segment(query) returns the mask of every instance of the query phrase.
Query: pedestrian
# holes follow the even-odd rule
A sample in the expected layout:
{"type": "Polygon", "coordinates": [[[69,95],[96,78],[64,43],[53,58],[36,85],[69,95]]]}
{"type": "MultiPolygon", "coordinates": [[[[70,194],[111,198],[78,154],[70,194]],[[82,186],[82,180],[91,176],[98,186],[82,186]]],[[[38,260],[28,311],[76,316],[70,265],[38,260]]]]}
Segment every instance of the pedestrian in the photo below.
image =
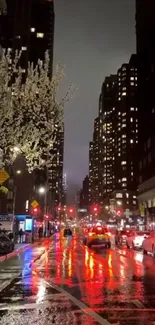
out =
{"type": "Polygon", "coordinates": [[[23,232],[22,227],[19,231],[20,243],[22,243],[23,239],[23,232]]]}

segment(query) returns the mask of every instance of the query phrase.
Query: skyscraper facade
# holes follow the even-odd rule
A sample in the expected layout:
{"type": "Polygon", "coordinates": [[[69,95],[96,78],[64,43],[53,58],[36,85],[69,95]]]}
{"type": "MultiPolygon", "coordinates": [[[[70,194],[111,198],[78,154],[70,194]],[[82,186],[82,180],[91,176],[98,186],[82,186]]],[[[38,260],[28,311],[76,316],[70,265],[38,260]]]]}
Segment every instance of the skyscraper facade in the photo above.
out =
{"type": "Polygon", "coordinates": [[[154,93],[155,75],[155,6],[155,2],[151,0],[147,2],[145,1],[136,0],[136,31],[137,45],[138,67],[138,105],[140,113],[140,148],[139,171],[139,194],[138,196],[140,204],[144,204],[145,210],[145,215],[150,215],[150,216],[155,214],[155,197],[154,193],[155,187],[155,173],[154,169],[155,159],[155,131],[154,127],[155,123],[155,97],[154,93]]]}
{"type": "Polygon", "coordinates": [[[97,203],[102,206],[112,199],[117,202],[117,198],[119,197],[119,202],[124,210],[129,209],[133,211],[137,206],[137,175],[138,171],[136,157],[138,158],[138,136],[139,132],[138,125],[137,88],[137,55],[132,55],[129,63],[123,64],[117,72],[117,74],[106,77],[101,90],[101,94],[99,100],[99,116],[95,119],[94,130],[93,144],[90,148],[90,163],[91,173],[89,174],[90,190],[92,203],[97,203]]]}
{"type": "Polygon", "coordinates": [[[21,51],[21,64],[23,71],[27,68],[28,62],[33,62],[35,66],[36,62],[37,64],[38,59],[43,60],[46,51],[48,50],[51,62],[50,67],[50,73],[52,73],[53,54],[54,32],[54,22],[55,18],[53,0],[50,1],[46,0],[6,0],[7,6],[7,15],[4,17],[0,17],[1,32],[0,39],[1,44],[3,48],[8,49],[15,51],[16,50],[21,51]]]}
{"type": "MultiPolygon", "coordinates": [[[[6,0],[7,8],[7,14],[4,16],[0,15],[0,43],[3,49],[5,49],[13,53],[17,50],[21,52],[21,56],[20,63],[23,70],[23,75],[25,74],[29,62],[35,66],[38,60],[44,60],[45,52],[48,51],[50,59],[49,72],[50,76],[52,76],[53,57],[54,37],[54,25],[55,17],[53,0],[6,0]]],[[[59,126],[56,126],[57,129],[56,134],[56,139],[52,149],[53,151],[54,157],[51,163],[51,167],[48,172],[49,184],[48,203],[49,209],[53,210],[62,200],[63,194],[62,184],[63,172],[63,161],[64,139],[64,126],[60,130],[59,126]]],[[[25,173],[21,173],[20,177],[21,181],[19,183],[16,195],[16,203],[17,213],[25,213],[25,203],[29,198],[22,185],[24,182],[24,177],[25,173]],[[23,193],[23,204],[21,204],[20,195],[21,191],[23,193]],[[20,200],[20,205],[18,210],[18,203],[20,200]],[[25,198],[24,196],[25,191],[25,198]]],[[[45,185],[46,177],[44,171],[35,172],[35,185],[33,188],[33,197],[35,193],[40,185],[45,185]]]]}

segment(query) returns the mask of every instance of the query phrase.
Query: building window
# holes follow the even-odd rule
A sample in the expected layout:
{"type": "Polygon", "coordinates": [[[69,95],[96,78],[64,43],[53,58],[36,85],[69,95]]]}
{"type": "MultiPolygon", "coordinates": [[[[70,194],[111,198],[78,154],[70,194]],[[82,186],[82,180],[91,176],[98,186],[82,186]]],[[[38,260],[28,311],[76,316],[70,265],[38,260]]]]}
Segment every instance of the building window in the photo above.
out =
{"type": "Polygon", "coordinates": [[[128,185],[126,183],[122,183],[122,187],[126,187],[128,185]]]}
{"type": "Polygon", "coordinates": [[[127,192],[126,194],[126,198],[129,198],[129,194],[127,192]]]}
{"type": "Polygon", "coordinates": [[[126,138],[126,134],[124,134],[123,133],[122,138],[126,138]]]}
{"type": "Polygon", "coordinates": [[[44,38],[44,33],[37,33],[37,38],[44,38]]]}
{"type": "Polygon", "coordinates": [[[133,122],[133,118],[131,116],[130,121],[131,122],[133,122]]]}
{"type": "Polygon", "coordinates": [[[123,194],[121,193],[116,193],[116,198],[123,198],[123,194]]]}
{"type": "Polygon", "coordinates": [[[134,142],[133,139],[130,139],[130,143],[133,143],[134,142]]]}
{"type": "Polygon", "coordinates": [[[130,77],[130,80],[133,81],[134,79],[134,77],[130,77]]]}
{"type": "Polygon", "coordinates": [[[126,161],[122,161],[121,164],[122,165],[126,165],[128,163],[126,161]]]}
{"type": "Polygon", "coordinates": [[[27,49],[28,48],[24,46],[20,49],[23,51],[26,51],[27,49]]]}
{"type": "Polygon", "coordinates": [[[124,92],[123,91],[122,96],[126,96],[126,92],[124,92]]]}
{"type": "Polygon", "coordinates": [[[122,128],[126,127],[126,124],[122,124],[122,128]]]}
{"type": "Polygon", "coordinates": [[[133,204],[136,204],[137,203],[136,200],[133,200],[133,204]]]}
{"type": "Polygon", "coordinates": [[[130,82],[130,85],[133,86],[134,86],[134,82],[130,82]]]}
{"type": "Polygon", "coordinates": [[[127,180],[127,178],[122,178],[122,182],[126,182],[127,180]]]}
{"type": "Polygon", "coordinates": [[[33,26],[31,29],[31,32],[35,32],[35,28],[33,26]]]}
{"type": "Polygon", "coordinates": [[[130,107],[130,111],[134,111],[134,107],[130,107]]]}

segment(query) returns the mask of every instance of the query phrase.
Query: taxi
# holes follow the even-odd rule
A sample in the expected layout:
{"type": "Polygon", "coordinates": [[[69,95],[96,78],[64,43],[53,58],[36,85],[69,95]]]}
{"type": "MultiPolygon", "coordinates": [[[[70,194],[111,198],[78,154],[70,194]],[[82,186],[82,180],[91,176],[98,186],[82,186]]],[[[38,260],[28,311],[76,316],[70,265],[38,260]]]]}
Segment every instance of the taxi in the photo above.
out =
{"type": "Polygon", "coordinates": [[[110,235],[107,229],[101,226],[98,226],[90,228],[88,232],[85,236],[84,241],[83,241],[85,245],[87,245],[90,249],[93,246],[103,246],[109,248],[111,247],[110,235]]]}

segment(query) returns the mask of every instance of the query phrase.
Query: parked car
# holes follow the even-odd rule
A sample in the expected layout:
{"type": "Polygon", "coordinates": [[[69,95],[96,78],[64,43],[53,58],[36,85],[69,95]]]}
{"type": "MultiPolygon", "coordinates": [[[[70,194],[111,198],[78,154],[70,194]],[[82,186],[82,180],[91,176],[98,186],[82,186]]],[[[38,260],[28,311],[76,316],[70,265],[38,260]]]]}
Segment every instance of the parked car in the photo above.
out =
{"type": "Polygon", "coordinates": [[[155,258],[155,234],[153,231],[148,237],[143,240],[142,246],[143,252],[144,254],[151,253],[152,253],[155,258]]]}
{"type": "Polygon", "coordinates": [[[14,249],[14,240],[9,238],[10,237],[3,233],[0,233],[0,254],[7,254],[13,251],[14,249]]]}
{"type": "Polygon", "coordinates": [[[145,232],[134,232],[130,234],[129,235],[126,239],[127,248],[142,248],[143,241],[146,237],[147,239],[150,233],[147,231],[145,232]]]}
{"type": "Polygon", "coordinates": [[[120,230],[122,231],[117,230],[115,236],[115,244],[118,245],[126,245],[126,241],[128,236],[133,233],[131,230],[120,230]]]}

